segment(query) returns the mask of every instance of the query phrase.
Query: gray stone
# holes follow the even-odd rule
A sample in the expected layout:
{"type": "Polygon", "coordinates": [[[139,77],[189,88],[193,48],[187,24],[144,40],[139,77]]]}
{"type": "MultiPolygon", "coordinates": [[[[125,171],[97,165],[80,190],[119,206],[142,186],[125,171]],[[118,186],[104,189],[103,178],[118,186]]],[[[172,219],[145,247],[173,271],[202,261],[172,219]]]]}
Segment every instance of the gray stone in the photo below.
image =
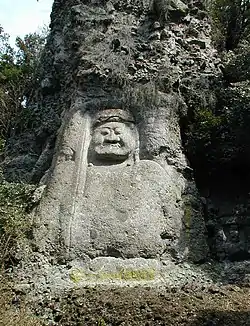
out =
{"type": "MultiPolygon", "coordinates": [[[[211,63],[219,57],[209,41],[211,30],[209,23],[195,18],[182,1],[155,1],[155,16],[150,11],[150,1],[142,0],[135,1],[81,2],[75,0],[62,4],[55,2],[52,15],[52,32],[49,38],[42,64],[41,80],[48,80],[59,87],[47,86],[48,92],[41,91],[41,102],[37,103],[37,94],[31,101],[39,117],[35,122],[35,130],[24,146],[9,145],[7,156],[17,169],[24,168],[23,176],[28,176],[43,185],[37,190],[35,202],[41,202],[34,213],[34,237],[33,250],[40,252],[36,262],[30,258],[30,269],[38,274],[44,268],[41,278],[45,286],[59,286],[69,282],[69,267],[83,269],[83,273],[95,273],[99,267],[116,274],[120,267],[142,271],[155,265],[164,266],[164,278],[168,284],[182,283],[194,277],[183,272],[185,261],[200,262],[206,260],[207,250],[202,206],[193,179],[193,170],[189,168],[184,152],[179,121],[186,120],[189,111],[211,102],[209,78],[203,82],[201,71],[202,61],[207,63],[205,68],[209,69],[211,80],[220,73],[211,63]],[[26,165],[21,159],[21,167],[16,160],[18,150],[24,156],[35,152],[37,156],[26,165]],[[115,48],[110,45],[117,39],[120,45],[115,48]],[[190,36],[195,44],[189,44],[185,36],[190,36]],[[201,40],[206,42],[206,47],[197,45],[201,40]],[[104,112],[111,114],[102,121],[104,112]],[[49,171],[50,157],[55,153],[49,171]],[[173,23],[180,18],[181,24],[173,23]],[[153,27],[157,33],[152,35],[153,27]]],[[[225,240],[224,252],[232,251],[225,240]]],[[[237,239],[236,230],[230,230],[232,238],[237,239]]],[[[17,139],[25,139],[22,135],[17,139]]]]}
{"type": "Polygon", "coordinates": [[[162,40],[166,40],[172,36],[172,32],[171,34],[167,29],[163,29],[161,33],[161,38],[162,40]]]}
{"type": "Polygon", "coordinates": [[[188,7],[183,1],[179,0],[171,0],[170,3],[170,7],[171,9],[169,10],[174,10],[178,11],[184,15],[188,10],[188,7]]]}
{"type": "Polygon", "coordinates": [[[195,39],[191,38],[186,41],[190,44],[198,45],[200,48],[205,49],[207,44],[205,40],[197,39],[195,39]]]}
{"type": "Polygon", "coordinates": [[[46,185],[42,185],[38,187],[37,187],[33,194],[32,195],[32,203],[37,203],[35,204],[39,203],[39,202],[41,199],[44,191],[46,187],[46,185]]]}
{"type": "Polygon", "coordinates": [[[158,16],[159,16],[160,20],[167,21],[170,19],[179,19],[185,16],[188,10],[188,6],[183,2],[180,0],[173,0],[169,1],[165,0],[154,0],[153,3],[153,7],[158,16]]]}
{"type": "Polygon", "coordinates": [[[157,30],[161,28],[160,22],[156,21],[155,23],[154,21],[153,28],[155,30],[157,30]]]}
{"type": "Polygon", "coordinates": [[[149,39],[152,40],[160,40],[161,36],[161,35],[160,31],[157,30],[155,31],[154,32],[150,34],[149,39]]]}
{"type": "Polygon", "coordinates": [[[175,193],[173,193],[173,177],[157,163],[152,161],[139,159],[139,150],[140,144],[138,131],[133,117],[130,112],[117,109],[109,109],[97,112],[88,122],[88,114],[77,120],[78,124],[86,128],[82,134],[80,142],[73,138],[68,140],[78,143],[78,148],[65,144],[61,150],[56,162],[53,174],[54,182],[48,187],[49,195],[41,206],[40,214],[44,222],[45,234],[38,228],[37,239],[42,235],[40,245],[44,240],[54,247],[57,241],[55,237],[60,237],[60,246],[66,249],[66,255],[72,259],[82,259],[106,256],[126,258],[140,257],[151,258],[159,257],[173,246],[176,247],[176,242],[180,235],[182,224],[182,219],[181,215],[171,218],[174,213],[175,193]],[[48,221],[47,210],[49,209],[52,220],[48,221]],[[71,167],[76,166],[76,170],[72,172],[71,167]],[[59,223],[56,230],[55,223],[59,223]]]}

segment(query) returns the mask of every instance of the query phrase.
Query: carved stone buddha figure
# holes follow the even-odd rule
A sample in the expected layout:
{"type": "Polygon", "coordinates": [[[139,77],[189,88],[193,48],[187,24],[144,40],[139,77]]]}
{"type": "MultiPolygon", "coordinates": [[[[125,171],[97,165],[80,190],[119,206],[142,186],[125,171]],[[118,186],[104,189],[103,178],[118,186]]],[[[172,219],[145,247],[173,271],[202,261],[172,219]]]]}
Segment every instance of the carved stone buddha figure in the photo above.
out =
{"type": "Polygon", "coordinates": [[[160,256],[176,238],[174,228],[171,224],[171,219],[168,212],[169,196],[169,178],[165,170],[156,162],[145,160],[139,160],[139,135],[133,118],[129,112],[118,109],[102,110],[96,115],[92,123],[88,154],[88,165],[86,169],[86,179],[84,185],[84,192],[77,201],[77,208],[71,223],[70,232],[70,251],[77,257],[93,257],[108,256],[127,258],[138,257],[151,258],[160,256]]]}

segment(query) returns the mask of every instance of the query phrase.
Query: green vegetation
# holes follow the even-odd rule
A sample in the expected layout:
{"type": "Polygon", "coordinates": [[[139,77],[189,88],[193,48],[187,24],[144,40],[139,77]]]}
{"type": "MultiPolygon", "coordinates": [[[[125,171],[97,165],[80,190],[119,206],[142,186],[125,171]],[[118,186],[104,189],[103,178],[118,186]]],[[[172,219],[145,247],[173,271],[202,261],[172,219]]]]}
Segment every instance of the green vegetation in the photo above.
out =
{"type": "Polygon", "coordinates": [[[12,47],[9,42],[9,35],[6,34],[0,25],[0,144],[5,138],[11,127],[15,124],[17,119],[25,108],[26,104],[31,96],[38,79],[39,65],[39,61],[43,47],[46,41],[46,36],[47,32],[45,30],[40,33],[41,34],[33,33],[27,35],[22,39],[18,37],[16,40],[16,48],[12,47]]]}
{"type": "Polygon", "coordinates": [[[135,281],[151,281],[155,279],[156,275],[156,271],[153,269],[148,268],[148,269],[144,268],[144,269],[133,270],[133,269],[124,268],[119,271],[113,272],[106,272],[88,273],[83,270],[79,269],[73,270],[70,274],[70,278],[74,283],[78,283],[82,281],[98,281],[112,280],[135,281]]]}
{"type": "Polygon", "coordinates": [[[250,56],[250,0],[211,0],[209,8],[213,29],[212,35],[215,45],[220,52],[224,67],[223,70],[225,80],[230,83],[246,81],[250,78],[249,58],[250,56]]]}
{"type": "Polygon", "coordinates": [[[31,207],[31,203],[32,195],[36,186],[13,183],[8,183],[2,179],[0,185],[0,258],[0,267],[2,270],[10,265],[15,256],[14,254],[18,246],[28,237],[31,230],[31,220],[26,216],[28,211],[31,207]]]}
{"type": "Polygon", "coordinates": [[[190,161],[196,172],[196,178],[204,180],[207,178],[211,180],[211,174],[218,172],[218,168],[225,172],[233,170],[243,171],[242,167],[250,165],[249,154],[249,145],[250,137],[248,132],[250,120],[250,106],[249,102],[250,94],[249,90],[250,78],[250,0],[209,0],[207,4],[213,28],[211,35],[221,60],[220,68],[222,76],[210,78],[202,77],[196,80],[191,80],[192,87],[184,85],[183,92],[189,109],[187,121],[184,121],[183,136],[184,141],[190,161]]]}
{"type": "Polygon", "coordinates": [[[100,318],[97,323],[98,326],[106,326],[106,324],[104,320],[105,319],[100,318]]]}
{"type": "MultiPolygon", "coordinates": [[[[10,132],[19,123],[24,129],[31,119],[31,113],[27,106],[27,104],[32,96],[39,76],[39,61],[46,39],[47,32],[45,29],[40,34],[34,33],[28,34],[22,39],[18,37],[16,40],[16,47],[11,47],[8,36],[0,25],[0,154],[4,151],[5,140],[10,132]]],[[[7,266],[11,265],[14,259],[14,253],[19,245],[29,233],[31,228],[31,223],[26,216],[29,209],[32,193],[35,186],[6,182],[1,175],[0,180],[0,268],[4,269],[7,266]]]]}
{"type": "Polygon", "coordinates": [[[196,141],[198,140],[201,146],[205,148],[211,145],[212,140],[213,136],[218,128],[223,122],[223,117],[221,116],[216,116],[214,112],[213,113],[211,109],[200,108],[195,110],[194,111],[194,123],[192,124],[190,132],[192,133],[192,137],[194,137],[196,141]]]}
{"type": "Polygon", "coordinates": [[[250,0],[211,0],[209,6],[210,13],[213,23],[214,31],[213,35],[215,43],[220,49],[233,50],[237,47],[241,40],[245,38],[249,38],[250,28],[250,0]]]}

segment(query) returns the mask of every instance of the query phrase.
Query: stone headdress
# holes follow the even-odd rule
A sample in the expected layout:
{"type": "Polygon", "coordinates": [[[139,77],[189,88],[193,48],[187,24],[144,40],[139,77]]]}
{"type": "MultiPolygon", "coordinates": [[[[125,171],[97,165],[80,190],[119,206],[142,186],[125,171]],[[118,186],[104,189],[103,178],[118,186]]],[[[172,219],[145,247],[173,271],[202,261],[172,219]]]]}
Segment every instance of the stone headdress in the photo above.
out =
{"type": "Polygon", "coordinates": [[[113,121],[126,123],[130,123],[135,124],[135,120],[131,113],[128,111],[127,111],[120,109],[113,108],[109,109],[105,109],[96,113],[95,117],[94,115],[93,126],[97,126],[107,122],[111,122],[113,121]]]}

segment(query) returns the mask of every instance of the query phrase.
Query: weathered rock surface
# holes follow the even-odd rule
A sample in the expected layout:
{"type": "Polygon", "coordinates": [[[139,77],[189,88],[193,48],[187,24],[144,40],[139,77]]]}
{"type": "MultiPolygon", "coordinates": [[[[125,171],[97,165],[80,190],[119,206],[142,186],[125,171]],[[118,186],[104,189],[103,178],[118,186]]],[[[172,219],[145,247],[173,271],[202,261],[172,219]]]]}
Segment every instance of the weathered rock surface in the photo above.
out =
{"type": "MultiPolygon", "coordinates": [[[[113,278],[122,282],[138,277],[138,282],[160,282],[182,284],[198,277],[205,283],[212,280],[211,272],[195,272],[194,262],[205,262],[209,256],[206,229],[209,237],[208,243],[212,253],[217,259],[230,259],[244,248],[245,253],[249,250],[247,242],[247,231],[243,242],[239,243],[238,220],[233,220],[227,215],[219,221],[213,196],[203,195],[204,187],[198,183],[203,198],[201,199],[194,181],[194,175],[184,153],[185,138],[180,128],[196,108],[214,107],[217,101],[215,88],[222,80],[221,61],[211,43],[210,23],[201,1],[154,1],[153,7],[149,1],[54,1],[51,17],[51,32],[44,55],[44,66],[38,94],[41,99],[37,104],[36,98],[29,104],[35,118],[32,129],[21,136],[17,133],[9,139],[6,152],[5,175],[10,180],[17,180],[39,182],[44,191],[39,205],[34,214],[33,266],[28,265],[27,270],[37,273],[37,287],[70,287],[74,285],[73,279],[80,279],[80,284],[98,283],[104,274],[109,281],[113,278]],[[96,135],[95,116],[110,109],[114,112],[98,125],[106,130],[99,130],[100,139],[96,135]],[[129,126],[137,132],[127,137],[131,131],[126,130],[117,136],[116,129],[129,126]],[[92,154],[93,139],[102,142],[99,149],[94,149],[94,160],[92,154]],[[117,112],[123,111],[133,119],[122,119],[117,112]],[[125,141],[128,137],[128,150],[125,154],[125,141]],[[186,269],[191,271],[186,278],[186,269]]],[[[195,162],[189,154],[196,170],[199,163],[199,156],[195,162]]],[[[246,218],[239,233],[244,234],[246,218]]]]}
{"type": "MultiPolygon", "coordinates": [[[[54,54],[50,60],[53,67],[49,74],[45,71],[41,86],[45,103],[49,108],[51,97],[60,96],[56,111],[61,115],[62,124],[58,135],[54,159],[50,170],[47,175],[47,189],[35,215],[35,247],[45,255],[68,261],[80,261],[84,264],[89,264],[89,260],[97,257],[108,256],[129,259],[138,257],[170,261],[190,259],[194,261],[205,261],[207,254],[205,232],[201,203],[193,186],[192,176],[186,177],[189,170],[182,148],[179,124],[179,116],[185,114],[185,104],[179,92],[179,88],[183,80],[199,73],[204,69],[204,74],[219,74],[211,59],[211,63],[206,65],[200,60],[202,55],[216,56],[216,52],[212,49],[208,31],[209,23],[201,22],[182,1],[170,3],[169,11],[183,14],[180,24],[160,19],[158,2],[153,8],[146,2],[109,2],[102,4],[92,3],[86,4],[75,2],[65,5],[69,10],[64,11],[59,2],[55,1],[52,14],[52,30],[45,56],[53,50],[54,54]],[[139,138],[137,153],[139,160],[128,165],[118,164],[92,164],[89,154],[89,146],[94,130],[92,126],[95,113],[108,108],[116,109],[121,108],[133,115],[139,138]],[[66,96],[71,93],[70,101],[66,96]],[[59,83],[61,87],[53,87],[59,83]]],[[[44,159],[51,157],[50,144],[47,139],[39,159],[25,177],[36,179],[42,170],[44,159]]]]}

